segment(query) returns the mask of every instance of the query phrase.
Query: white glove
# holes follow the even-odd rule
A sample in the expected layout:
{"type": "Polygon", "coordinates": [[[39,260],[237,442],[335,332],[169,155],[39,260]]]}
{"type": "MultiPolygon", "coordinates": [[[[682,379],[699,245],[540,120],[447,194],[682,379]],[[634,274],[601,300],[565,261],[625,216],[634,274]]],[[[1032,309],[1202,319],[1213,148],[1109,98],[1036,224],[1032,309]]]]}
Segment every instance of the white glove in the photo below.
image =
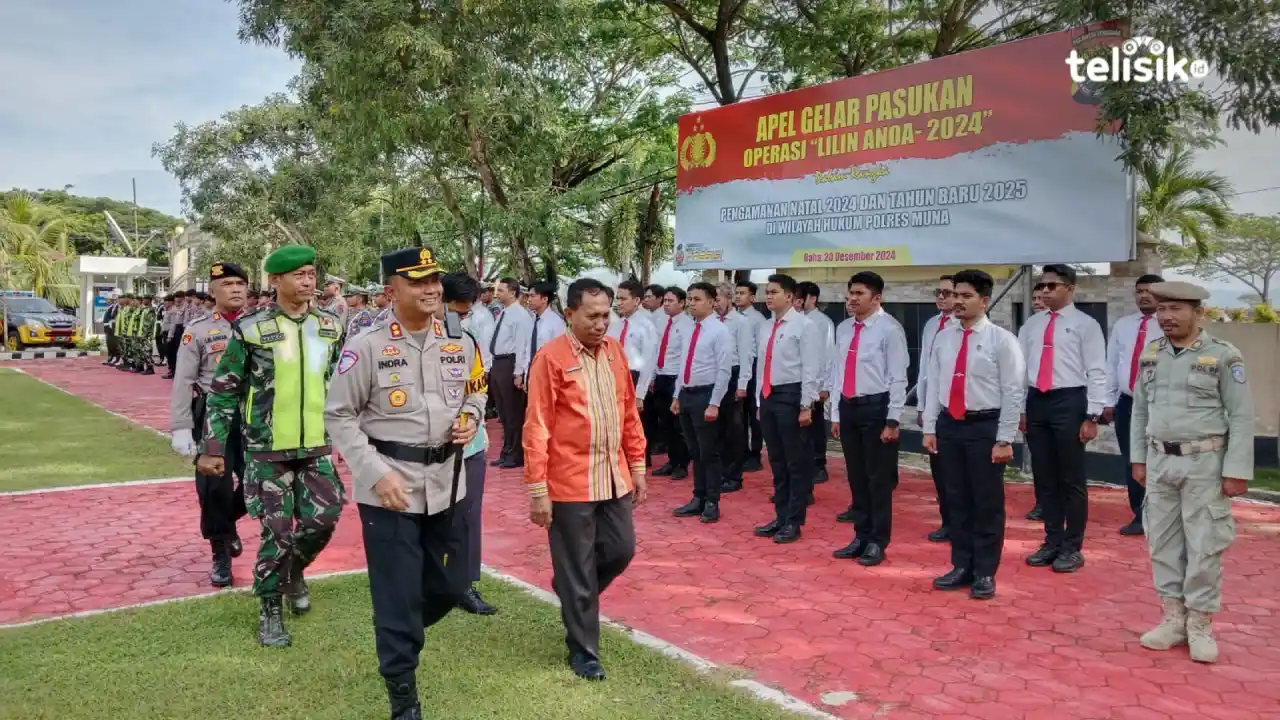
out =
{"type": "Polygon", "coordinates": [[[179,429],[172,432],[172,446],[173,450],[181,455],[190,457],[197,455],[198,448],[192,436],[192,431],[189,429],[179,429]]]}

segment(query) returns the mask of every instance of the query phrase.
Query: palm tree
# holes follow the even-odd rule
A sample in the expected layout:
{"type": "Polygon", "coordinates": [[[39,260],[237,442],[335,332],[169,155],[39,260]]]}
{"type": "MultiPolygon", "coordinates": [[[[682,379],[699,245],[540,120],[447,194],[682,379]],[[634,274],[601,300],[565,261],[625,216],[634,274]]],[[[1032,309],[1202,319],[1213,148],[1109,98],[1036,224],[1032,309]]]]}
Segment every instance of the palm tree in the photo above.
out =
{"type": "Polygon", "coordinates": [[[31,195],[19,193],[6,197],[0,208],[0,288],[31,290],[59,306],[75,305],[79,294],[71,272],[75,254],[71,248],[70,227],[64,214],[55,206],[39,204],[31,195]]]}
{"type": "Polygon", "coordinates": [[[1229,199],[1233,189],[1227,179],[1213,172],[1198,170],[1194,167],[1195,153],[1176,141],[1169,152],[1161,158],[1143,161],[1137,169],[1140,182],[1138,230],[1160,240],[1165,231],[1176,233],[1181,243],[1201,259],[1209,254],[1209,236],[1215,230],[1225,229],[1230,223],[1229,199]]]}

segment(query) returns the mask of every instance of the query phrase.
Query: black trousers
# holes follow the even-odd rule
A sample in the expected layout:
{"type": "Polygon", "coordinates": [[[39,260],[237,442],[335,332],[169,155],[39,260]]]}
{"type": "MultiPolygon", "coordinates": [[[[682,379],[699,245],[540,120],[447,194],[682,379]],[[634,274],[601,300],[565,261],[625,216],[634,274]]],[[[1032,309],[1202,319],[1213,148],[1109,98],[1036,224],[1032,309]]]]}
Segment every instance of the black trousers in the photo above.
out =
{"type": "Polygon", "coordinates": [[[632,513],[632,497],[628,495],[621,498],[598,502],[552,502],[552,523],[548,532],[553,570],[553,587],[560,601],[562,619],[566,632],[566,643],[571,651],[580,651],[594,659],[599,659],[599,597],[615,579],[621,575],[634,557],[636,545],[632,513]]]}
{"type": "Polygon", "coordinates": [[[769,462],[773,477],[775,513],[779,522],[801,525],[805,522],[809,497],[813,489],[814,470],[811,445],[806,432],[799,424],[800,383],[773,386],[770,396],[762,400],[760,412],[761,426],[769,452],[769,462]]]}
{"type": "Polygon", "coordinates": [[[172,372],[176,368],[176,357],[181,343],[181,339],[185,331],[185,326],[180,324],[174,327],[164,348],[164,352],[167,363],[172,372]]]}
{"type": "Polygon", "coordinates": [[[884,548],[890,543],[892,516],[892,495],[898,484],[897,466],[899,442],[886,443],[881,441],[881,434],[885,427],[888,410],[888,393],[878,395],[840,399],[838,407],[841,445],[845,461],[852,499],[851,507],[856,537],[884,548]]]}
{"type": "Polygon", "coordinates": [[[1085,472],[1085,444],[1079,440],[1079,431],[1087,413],[1087,390],[1083,387],[1057,389],[1044,393],[1032,388],[1027,391],[1027,441],[1031,449],[1034,481],[1042,507],[1046,544],[1066,552],[1080,551],[1089,512],[1085,472]]]}
{"type": "Polygon", "coordinates": [[[946,487],[943,475],[943,467],[937,454],[929,454],[929,460],[930,470],[940,513],[941,527],[950,528],[950,518],[946,496],[946,487]]]}
{"type": "Polygon", "coordinates": [[[674,397],[675,375],[657,375],[654,381],[654,389],[645,408],[651,412],[651,424],[655,441],[666,446],[668,461],[673,467],[686,468],[690,462],[689,453],[684,441],[678,419],[670,410],[674,397]]]}
{"type": "Polygon", "coordinates": [[[1125,463],[1125,473],[1130,507],[1136,519],[1142,522],[1142,509],[1145,499],[1145,488],[1133,479],[1130,450],[1130,437],[1133,401],[1131,396],[1121,393],[1115,407],[1115,429],[1120,450],[1125,463]]]}
{"type": "MultiPolygon", "coordinates": [[[[211,541],[229,541],[238,537],[236,522],[247,514],[243,485],[245,470],[245,456],[239,418],[237,417],[228,436],[224,454],[224,473],[220,476],[210,476],[196,472],[195,483],[200,509],[200,525],[202,537],[211,541]]],[[[205,414],[205,396],[199,395],[192,400],[192,412],[194,424],[193,434],[198,438],[202,432],[205,414]]]]}
{"type": "Polygon", "coordinates": [[[826,416],[826,403],[816,400],[813,405],[811,425],[804,430],[812,447],[813,459],[813,469],[815,473],[819,470],[825,470],[827,463],[827,445],[829,434],[826,416]]]}
{"type": "MultiPolygon", "coordinates": [[[[705,418],[705,412],[709,406],[713,386],[701,386],[694,388],[683,388],[679,395],[680,408],[679,419],[685,443],[693,462],[694,488],[693,494],[695,499],[719,503],[720,489],[724,477],[722,461],[723,438],[720,420],[708,422],[705,418]]],[[[723,403],[719,411],[724,412],[723,403]]]]}
{"type": "Polygon", "coordinates": [[[503,439],[499,459],[523,464],[523,453],[522,438],[527,398],[526,394],[515,387],[514,380],[515,355],[499,355],[494,358],[490,375],[490,386],[496,399],[498,413],[503,429],[503,439]]]}
{"type": "Polygon", "coordinates": [[[466,482],[466,496],[461,504],[466,530],[466,563],[468,570],[467,579],[473,583],[478,582],[481,577],[482,543],[482,511],[487,465],[485,452],[479,452],[464,459],[466,482]]]}
{"type": "Polygon", "coordinates": [[[466,531],[462,513],[448,510],[432,515],[402,513],[359,503],[358,510],[360,516],[374,616],[375,640],[380,675],[389,680],[411,676],[417,668],[425,637],[424,630],[442,619],[454,608],[469,584],[465,559],[466,531]]]}
{"type": "Polygon", "coordinates": [[[747,385],[747,396],[743,404],[744,418],[743,429],[744,433],[743,446],[746,457],[759,461],[761,457],[764,443],[764,439],[758,414],[759,406],[757,400],[757,381],[754,375],[747,385]]]}
{"type": "Polygon", "coordinates": [[[721,403],[719,416],[723,478],[724,481],[741,481],[743,477],[743,466],[746,455],[746,435],[743,426],[744,401],[737,400],[737,390],[739,379],[739,366],[734,366],[731,371],[728,389],[721,403]]]}
{"type": "Polygon", "coordinates": [[[937,438],[939,462],[945,469],[946,497],[950,519],[951,560],[954,567],[972,572],[976,576],[994,576],[999,566],[1003,548],[1005,520],[1004,489],[1004,464],[991,463],[991,455],[998,432],[998,417],[957,421],[944,410],[937,421],[937,438]]]}

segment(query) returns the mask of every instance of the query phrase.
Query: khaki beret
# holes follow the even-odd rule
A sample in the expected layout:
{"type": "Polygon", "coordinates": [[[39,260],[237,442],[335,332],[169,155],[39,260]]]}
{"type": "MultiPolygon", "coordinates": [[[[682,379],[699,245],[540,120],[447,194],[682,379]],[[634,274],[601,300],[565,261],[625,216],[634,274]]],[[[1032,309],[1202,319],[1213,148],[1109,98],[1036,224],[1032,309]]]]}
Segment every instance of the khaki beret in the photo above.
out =
{"type": "Polygon", "coordinates": [[[1166,281],[1150,285],[1150,292],[1157,297],[1164,300],[1181,301],[1203,301],[1209,299],[1210,293],[1204,288],[1192,283],[1180,281],[1166,281]]]}

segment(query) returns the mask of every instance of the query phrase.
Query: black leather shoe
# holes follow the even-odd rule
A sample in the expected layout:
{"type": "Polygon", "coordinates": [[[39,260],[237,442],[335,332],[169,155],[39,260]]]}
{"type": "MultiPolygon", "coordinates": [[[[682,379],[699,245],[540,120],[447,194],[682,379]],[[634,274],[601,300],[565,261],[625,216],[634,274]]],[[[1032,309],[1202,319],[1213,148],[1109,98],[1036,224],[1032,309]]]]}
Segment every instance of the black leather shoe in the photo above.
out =
{"type": "Polygon", "coordinates": [[[855,559],[860,557],[867,547],[867,543],[861,539],[855,538],[850,544],[832,552],[832,557],[839,559],[855,559]]]}
{"type": "Polygon", "coordinates": [[[175,377],[173,373],[171,371],[170,373],[163,374],[162,379],[172,379],[175,377]]]}
{"type": "Polygon", "coordinates": [[[740,480],[725,480],[721,486],[721,493],[731,493],[741,491],[743,488],[743,482],[740,480]]]}
{"type": "Polygon", "coordinates": [[[973,576],[969,571],[959,568],[953,568],[950,572],[933,580],[933,587],[938,590],[945,591],[955,590],[973,585],[973,576]]]}
{"type": "Polygon", "coordinates": [[[773,537],[779,532],[782,527],[782,523],[775,519],[764,525],[755,528],[753,532],[757,537],[773,537]]]}
{"type": "Polygon", "coordinates": [[[652,476],[659,477],[671,476],[675,469],[673,465],[668,463],[653,471],[652,476]]]}
{"type": "Polygon", "coordinates": [[[506,461],[505,458],[500,457],[489,462],[490,467],[500,467],[504,465],[506,461]]]}
{"type": "Polygon", "coordinates": [[[240,537],[236,537],[229,543],[230,554],[233,559],[241,556],[243,549],[240,537]]]}
{"type": "Polygon", "coordinates": [[[1141,519],[1135,518],[1133,521],[1119,529],[1119,534],[1126,536],[1142,536],[1145,534],[1143,524],[1141,519]]]}
{"type": "Polygon", "coordinates": [[[714,523],[720,520],[720,512],[718,502],[705,502],[700,517],[700,522],[705,523],[714,523]]]}
{"type": "Polygon", "coordinates": [[[679,517],[691,517],[700,515],[703,511],[704,502],[696,498],[688,503],[677,508],[673,511],[673,515],[679,517]]]}
{"type": "Polygon", "coordinates": [[[227,544],[222,541],[211,541],[212,557],[212,565],[209,577],[211,586],[221,588],[230,586],[233,582],[231,563],[231,557],[227,544]]]}
{"type": "Polygon", "coordinates": [[[414,675],[411,673],[403,677],[392,680],[384,680],[390,704],[392,720],[420,720],[421,716],[419,699],[414,675]]]}
{"type": "Polygon", "coordinates": [[[929,533],[927,539],[931,542],[935,542],[939,543],[944,542],[948,542],[950,539],[949,527],[943,526],[936,530],[929,533]]]}
{"type": "Polygon", "coordinates": [[[585,653],[576,652],[570,655],[569,664],[574,673],[579,677],[591,681],[601,681],[605,680],[606,676],[604,669],[599,661],[584,654],[585,653]]]}
{"type": "Polygon", "coordinates": [[[773,537],[774,542],[780,544],[786,544],[795,542],[801,538],[801,531],[798,525],[791,523],[787,523],[781,527],[773,537]]]}
{"type": "Polygon", "coordinates": [[[1038,550],[1026,558],[1026,564],[1033,567],[1044,567],[1049,566],[1054,563],[1059,554],[1059,549],[1043,543],[1038,550]]]}
{"type": "Polygon", "coordinates": [[[849,508],[836,516],[836,521],[840,523],[853,523],[854,521],[852,508],[849,508]]]}
{"type": "Polygon", "coordinates": [[[524,463],[522,459],[520,460],[508,460],[499,466],[502,469],[514,469],[523,467],[524,463]]]}
{"type": "Polygon", "coordinates": [[[685,480],[688,476],[687,468],[680,466],[674,468],[671,474],[672,480],[685,480]]]}
{"type": "Polygon", "coordinates": [[[776,495],[772,494],[768,497],[768,502],[771,503],[775,503],[775,499],[776,495]]]}
{"type": "Polygon", "coordinates": [[[1033,521],[1043,521],[1043,511],[1040,505],[1037,503],[1029,513],[1025,517],[1026,520],[1033,521]]]}
{"type": "Polygon", "coordinates": [[[813,480],[814,484],[821,484],[826,483],[829,479],[829,477],[826,468],[819,468],[813,480]]]}
{"type": "Polygon", "coordinates": [[[291,638],[283,623],[283,604],[280,596],[261,597],[258,636],[260,645],[264,647],[288,647],[291,643],[291,638]]]}
{"type": "Polygon", "coordinates": [[[743,472],[758,472],[763,470],[762,461],[758,458],[747,458],[743,464],[743,472]]]}
{"type": "Polygon", "coordinates": [[[476,589],[473,587],[466,591],[460,599],[457,605],[459,608],[470,614],[485,616],[497,615],[498,609],[485,601],[476,589]]]}
{"type": "Polygon", "coordinates": [[[994,578],[989,576],[983,576],[975,578],[970,589],[970,596],[975,599],[990,599],[994,597],[996,589],[994,578]]]}
{"type": "Polygon", "coordinates": [[[1072,573],[1082,568],[1085,564],[1085,560],[1082,554],[1078,551],[1060,553],[1052,563],[1052,571],[1059,573],[1072,573]]]}
{"type": "Polygon", "coordinates": [[[885,559],[885,554],[883,549],[877,543],[869,543],[859,559],[858,560],[859,564],[869,567],[881,564],[885,559]]]}

